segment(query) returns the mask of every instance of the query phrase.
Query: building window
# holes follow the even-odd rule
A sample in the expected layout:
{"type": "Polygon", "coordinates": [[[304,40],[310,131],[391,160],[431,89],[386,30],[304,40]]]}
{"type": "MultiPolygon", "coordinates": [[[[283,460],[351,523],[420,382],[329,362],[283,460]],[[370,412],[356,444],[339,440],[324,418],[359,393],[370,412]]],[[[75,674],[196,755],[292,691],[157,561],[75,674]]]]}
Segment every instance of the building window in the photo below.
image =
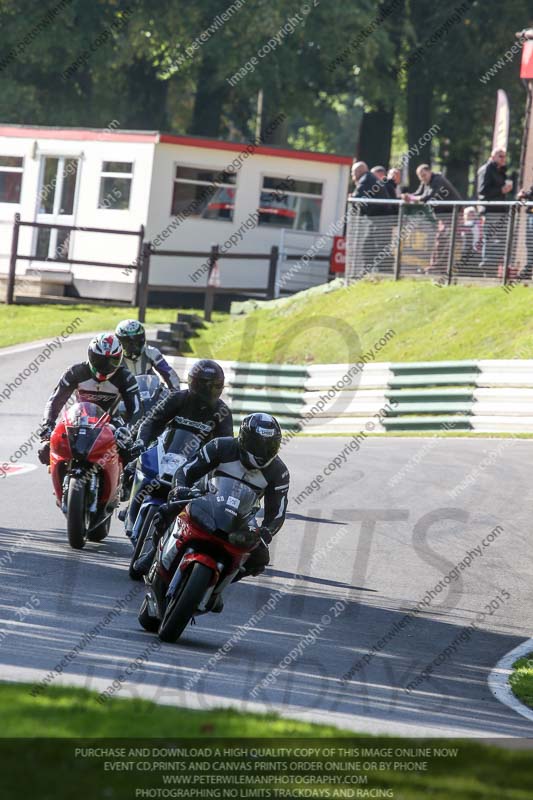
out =
{"type": "Polygon", "coordinates": [[[236,174],[222,170],[188,167],[178,165],[176,169],[173,192],[171,214],[176,215],[181,213],[188,217],[215,220],[233,221],[236,192],[236,174]]]}
{"type": "Polygon", "coordinates": [[[120,210],[127,210],[129,207],[131,186],[133,175],[133,162],[108,161],[103,163],[102,168],[98,206],[99,209],[120,210]]]}
{"type": "Polygon", "coordinates": [[[0,203],[20,203],[21,190],[23,170],[23,158],[14,156],[0,156],[0,203]]]}
{"type": "Polygon", "coordinates": [[[289,228],[297,230],[318,231],[320,227],[320,218],[321,212],[323,183],[289,178],[264,176],[260,198],[259,217],[259,225],[266,225],[289,228]]]}

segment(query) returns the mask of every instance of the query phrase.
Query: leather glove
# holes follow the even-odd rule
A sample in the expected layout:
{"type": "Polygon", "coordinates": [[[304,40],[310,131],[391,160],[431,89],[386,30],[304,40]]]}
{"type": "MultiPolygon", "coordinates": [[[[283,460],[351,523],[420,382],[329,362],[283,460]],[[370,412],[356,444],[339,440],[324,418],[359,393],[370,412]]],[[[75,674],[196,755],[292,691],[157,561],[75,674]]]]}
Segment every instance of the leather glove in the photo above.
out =
{"type": "Polygon", "coordinates": [[[130,432],[127,427],[123,426],[115,429],[115,439],[118,446],[122,448],[132,447],[132,437],[130,432]]]}
{"type": "Polygon", "coordinates": [[[146,449],[144,442],[138,439],[129,447],[129,460],[132,461],[136,460],[146,449]]]}
{"type": "Polygon", "coordinates": [[[50,462],[50,445],[49,441],[44,440],[42,445],[38,451],[38,456],[39,460],[43,465],[48,466],[50,462]]]}
{"type": "Polygon", "coordinates": [[[153,518],[153,524],[158,536],[161,536],[174,520],[177,514],[167,503],[160,505],[159,509],[153,518]]]}
{"type": "Polygon", "coordinates": [[[261,539],[265,545],[269,545],[272,541],[273,537],[270,531],[266,526],[262,526],[258,531],[261,539]]]}
{"type": "Polygon", "coordinates": [[[40,427],[38,431],[39,436],[41,442],[47,442],[50,440],[51,434],[53,430],[53,426],[47,423],[43,423],[40,427]]]}
{"type": "Polygon", "coordinates": [[[188,502],[188,501],[202,496],[204,494],[199,489],[181,486],[175,486],[170,491],[168,497],[168,502],[188,502]]]}
{"type": "Polygon", "coordinates": [[[228,541],[233,545],[251,550],[258,546],[261,540],[260,532],[260,528],[251,528],[249,529],[245,529],[233,532],[228,536],[228,541]]]}

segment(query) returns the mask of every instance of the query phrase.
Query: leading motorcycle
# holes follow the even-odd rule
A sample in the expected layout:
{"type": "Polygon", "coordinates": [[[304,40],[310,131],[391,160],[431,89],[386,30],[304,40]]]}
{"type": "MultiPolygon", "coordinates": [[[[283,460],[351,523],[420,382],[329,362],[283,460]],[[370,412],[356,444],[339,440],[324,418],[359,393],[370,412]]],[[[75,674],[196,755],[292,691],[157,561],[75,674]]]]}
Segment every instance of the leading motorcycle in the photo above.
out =
{"type": "Polygon", "coordinates": [[[255,515],[259,507],[256,491],[236,478],[218,475],[209,479],[207,492],[199,496],[193,491],[190,497],[183,500],[187,504],[159,543],[158,552],[146,579],[147,593],[142,603],[138,618],[140,624],[145,630],[158,633],[160,640],[167,642],[176,642],[192,619],[213,609],[225,589],[233,580],[244,565],[257,541],[255,515]]]}
{"type": "Polygon", "coordinates": [[[110,414],[94,403],[88,402],[78,402],[62,412],[50,438],[50,471],[57,504],[66,516],[68,540],[73,549],[83,549],[87,540],[100,542],[108,535],[112,513],[119,503],[119,487],[122,469],[113,429],[110,423],[110,414]]]}

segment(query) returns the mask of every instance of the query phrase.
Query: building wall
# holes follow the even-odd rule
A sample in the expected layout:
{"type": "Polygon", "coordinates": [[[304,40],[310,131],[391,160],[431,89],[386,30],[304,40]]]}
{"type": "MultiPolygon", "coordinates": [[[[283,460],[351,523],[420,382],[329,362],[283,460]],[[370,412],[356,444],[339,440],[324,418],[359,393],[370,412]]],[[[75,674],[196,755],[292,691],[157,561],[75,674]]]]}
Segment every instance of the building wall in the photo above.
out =
{"type": "MultiPolygon", "coordinates": [[[[36,221],[38,211],[41,162],[41,156],[63,156],[80,158],[77,194],[74,206],[74,224],[84,227],[99,227],[111,229],[138,230],[141,224],[146,224],[148,215],[148,201],[152,171],[154,143],[149,141],[135,142],[100,140],[77,140],[0,136],[0,155],[24,156],[24,169],[20,204],[0,203],[0,245],[0,271],[7,271],[12,231],[12,222],[15,212],[20,212],[23,221],[36,221]],[[98,208],[102,161],[133,161],[133,177],[128,210],[98,208]]],[[[70,253],[71,258],[120,263],[130,263],[137,257],[139,241],[137,237],[78,232],[73,232],[70,253]]],[[[72,271],[76,281],[84,280],[84,293],[88,287],[85,281],[97,281],[106,286],[116,283],[123,284],[123,289],[113,296],[132,295],[134,272],[127,276],[119,269],[72,265],[72,271]]],[[[17,262],[17,275],[23,275],[28,267],[42,271],[62,269],[62,265],[33,260],[17,262]]],[[[36,229],[22,227],[20,231],[19,252],[30,256],[36,229]]],[[[70,271],[69,265],[65,263],[64,271],[70,271]]]]}
{"type": "MultiPolygon", "coordinates": [[[[243,160],[237,174],[236,198],[233,221],[200,219],[190,216],[172,228],[171,204],[176,165],[210,167],[218,172],[228,168],[234,158],[238,158],[240,152],[184,145],[159,143],[156,148],[146,236],[153,241],[160,237],[159,250],[186,250],[207,252],[213,244],[225,245],[233,253],[269,253],[271,246],[280,244],[280,228],[272,226],[254,226],[250,214],[258,208],[263,175],[279,177],[281,182],[288,177],[323,182],[323,196],[320,226],[320,233],[326,232],[331,224],[342,215],[348,188],[349,168],[345,165],[254,153],[243,160]],[[242,239],[228,245],[230,237],[241,229],[242,239]]],[[[158,286],[179,285],[197,287],[205,285],[207,270],[204,257],[161,257],[153,256],[151,262],[150,284],[158,286]],[[202,277],[191,278],[198,269],[202,277]]],[[[221,288],[243,287],[263,289],[267,285],[268,261],[221,259],[219,263],[221,288]]]]}
{"type": "MultiPolygon", "coordinates": [[[[323,182],[323,194],[319,233],[291,237],[287,252],[304,252],[343,215],[349,179],[349,166],[339,163],[254,152],[238,166],[234,217],[232,221],[206,220],[191,216],[180,222],[170,214],[176,165],[211,167],[218,172],[224,170],[244,152],[244,148],[227,149],[229,144],[202,146],[159,142],[157,134],[70,130],[55,135],[53,129],[16,129],[0,126],[0,155],[24,156],[24,169],[20,204],[0,203],[0,272],[8,272],[13,216],[19,211],[23,220],[36,221],[38,212],[41,163],[41,155],[79,157],[81,161],[73,224],[84,227],[137,230],[143,223],[146,227],[145,239],[156,240],[160,249],[208,252],[213,243],[233,253],[269,253],[271,245],[281,245],[281,229],[275,226],[257,225],[253,215],[258,208],[263,175],[278,177],[281,184],[288,178],[323,182]],[[134,166],[129,210],[98,209],[102,161],[132,161],[134,166]]],[[[133,296],[135,272],[119,269],[53,263],[35,260],[18,262],[17,275],[23,275],[27,270],[72,272],[75,284],[83,296],[129,299],[133,296]]],[[[70,253],[71,258],[130,264],[137,258],[139,241],[137,237],[87,233],[81,231],[72,234],[70,253]]],[[[179,286],[199,288],[205,285],[207,274],[206,257],[182,258],[153,256],[151,264],[150,283],[156,287],[179,286]]],[[[221,287],[265,289],[268,277],[268,261],[248,259],[235,261],[220,259],[221,287]]],[[[289,289],[323,281],[327,275],[327,265],[302,269],[293,277],[294,261],[280,267],[281,274],[291,269],[289,289]]],[[[18,252],[30,255],[33,251],[36,230],[22,227],[18,252]]],[[[328,244],[322,244],[319,253],[328,252],[328,244]]]]}

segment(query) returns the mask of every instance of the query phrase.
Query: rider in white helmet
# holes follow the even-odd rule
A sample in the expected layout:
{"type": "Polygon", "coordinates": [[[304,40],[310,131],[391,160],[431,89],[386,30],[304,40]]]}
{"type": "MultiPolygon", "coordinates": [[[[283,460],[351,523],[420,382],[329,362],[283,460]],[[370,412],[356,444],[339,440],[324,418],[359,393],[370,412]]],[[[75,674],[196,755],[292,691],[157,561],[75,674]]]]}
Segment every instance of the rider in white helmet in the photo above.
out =
{"type": "Polygon", "coordinates": [[[124,355],[124,362],[133,375],[150,374],[156,371],[171,390],[180,390],[180,381],[177,374],[157,348],[146,344],[146,336],[144,327],[139,321],[131,319],[121,320],[114,331],[122,346],[124,355]]]}

